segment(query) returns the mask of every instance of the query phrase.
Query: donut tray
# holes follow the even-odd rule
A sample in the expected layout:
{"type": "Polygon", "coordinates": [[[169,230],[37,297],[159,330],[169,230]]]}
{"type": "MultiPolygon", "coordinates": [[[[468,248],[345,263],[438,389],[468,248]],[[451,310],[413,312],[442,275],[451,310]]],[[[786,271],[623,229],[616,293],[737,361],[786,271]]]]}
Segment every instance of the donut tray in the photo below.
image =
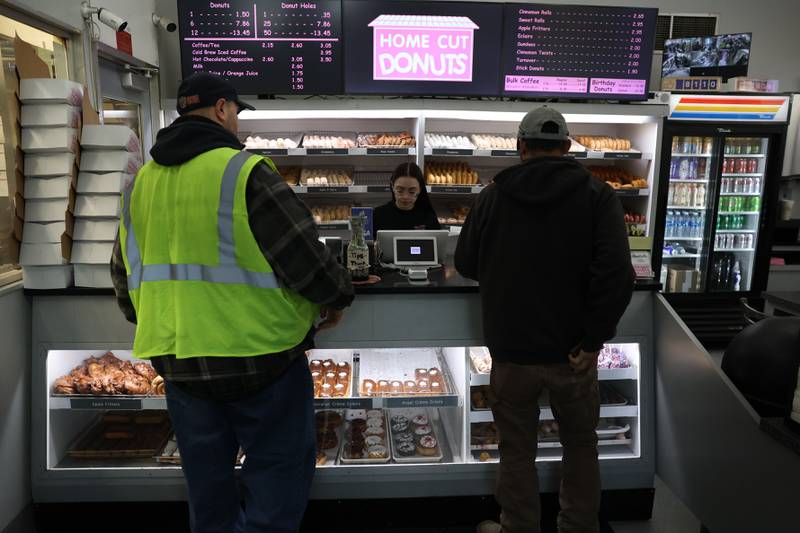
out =
{"type": "MultiPolygon", "coordinates": [[[[321,361],[332,360],[336,366],[339,362],[345,362],[349,364],[350,368],[350,374],[349,379],[346,384],[346,388],[343,395],[337,397],[347,398],[352,396],[353,392],[354,367],[353,354],[352,350],[338,349],[329,349],[325,350],[319,349],[308,350],[307,355],[309,362],[309,366],[311,366],[311,362],[316,360],[321,361]]],[[[315,386],[315,398],[331,398],[334,396],[322,396],[321,390],[318,394],[318,387],[315,386]]]]}
{"type": "MultiPolygon", "coordinates": [[[[384,464],[391,461],[392,455],[389,449],[388,437],[388,422],[385,410],[377,409],[373,411],[380,411],[383,422],[383,435],[378,435],[383,438],[384,444],[387,450],[386,458],[371,458],[365,457],[356,459],[347,457],[346,450],[347,439],[342,437],[339,447],[339,463],[347,465],[370,464],[384,464]]],[[[362,418],[367,419],[368,410],[352,409],[345,410],[345,418],[344,431],[346,435],[351,426],[351,420],[358,418],[362,418]]]]}
{"type": "Polygon", "coordinates": [[[334,431],[336,438],[336,445],[330,448],[320,450],[325,456],[325,463],[321,464],[317,462],[316,468],[325,468],[333,466],[336,464],[340,449],[342,446],[344,427],[344,411],[337,409],[320,409],[315,411],[315,434],[317,433],[316,414],[323,411],[333,411],[342,416],[342,423],[338,425],[334,431]]]}
{"type": "Polygon", "coordinates": [[[376,383],[380,381],[398,381],[402,383],[409,381],[419,382],[420,377],[416,374],[418,369],[427,371],[434,368],[438,369],[441,375],[442,391],[406,392],[404,386],[403,391],[392,392],[388,391],[374,393],[369,396],[395,396],[400,397],[417,396],[439,396],[452,394],[451,391],[455,390],[451,383],[444,360],[439,357],[435,350],[428,348],[414,348],[401,350],[397,357],[387,357],[383,350],[379,349],[361,351],[359,367],[359,391],[362,396],[368,396],[362,390],[365,380],[369,379],[376,383]]]}
{"type": "MultiPolygon", "coordinates": [[[[156,456],[153,458],[159,463],[166,464],[181,465],[181,458],[177,443],[176,437],[174,433],[172,433],[167,441],[156,456]]],[[[243,464],[245,456],[243,451],[240,447],[235,461],[235,465],[239,465],[243,464]]]]}
{"type": "MultiPolygon", "coordinates": [[[[440,437],[440,432],[437,431],[437,423],[429,410],[425,409],[389,409],[388,413],[391,448],[391,453],[393,460],[397,463],[430,463],[439,462],[443,460],[442,447],[442,441],[440,437]],[[411,456],[401,456],[398,451],[395,440],[396,435],[391,426],[391,417],[399,415],[405,416],[410,422],[416,415],[425,415],[428,419],[431,430],[431,435],[436,439],[437,445],[435,449],[436,453],[430,456],[418,454],[418,452],[411,456]]],[[[413,424],[409,422],[409,432],[413,433],[413,424]]],[[[415,437],[415,445],[418,441],[416,435],[415,437]]]]}

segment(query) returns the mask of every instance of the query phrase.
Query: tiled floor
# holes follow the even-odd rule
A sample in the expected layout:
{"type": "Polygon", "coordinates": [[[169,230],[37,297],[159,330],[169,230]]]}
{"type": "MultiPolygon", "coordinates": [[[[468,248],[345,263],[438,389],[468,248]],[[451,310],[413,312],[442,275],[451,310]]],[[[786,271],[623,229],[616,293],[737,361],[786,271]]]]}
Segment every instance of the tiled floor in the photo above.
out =
{"type": "Polygon", "coordinates": [[[664,484],[660,479],[656,477],[656,484],[655,499],[652,520],[644,522],[616,522],[611,524],[614,533],[700,533],[700,523],[678,498],[664,484]]]}

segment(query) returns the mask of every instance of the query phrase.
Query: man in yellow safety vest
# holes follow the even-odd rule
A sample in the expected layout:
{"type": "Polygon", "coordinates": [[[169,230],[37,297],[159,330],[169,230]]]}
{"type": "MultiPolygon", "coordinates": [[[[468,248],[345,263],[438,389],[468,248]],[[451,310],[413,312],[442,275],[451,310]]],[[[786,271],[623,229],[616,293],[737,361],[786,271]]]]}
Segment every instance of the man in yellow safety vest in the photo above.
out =
{"type": "Polygon", "coordinates": [[[159,133],[151,152],[152,158],[123,191],[121,224],[111,266],[117,300],[127,319],[137,324],[133,356],[150,361],[166,382],[167,404],[177,439],[188,492],[192,532],[292,532],[299,529],[315,467],[316,453],[312,382],[304,352],[313,346],[315,331],[335,326],[354,297],[349,275],[319,241],[311,213],[280,176],[271,160],[246,152],[237,137],[239,111],[253,108],[240,100],[232,84],[219,77],[201,72],[185,79],[179,88],[177,106],[180,117],[159,133]],[[234,468],[240,447],[246,458],[241,472],[246,504],[242,509],[234,468]],[[324,319],[315,327],[317,315],[324,319]]]}

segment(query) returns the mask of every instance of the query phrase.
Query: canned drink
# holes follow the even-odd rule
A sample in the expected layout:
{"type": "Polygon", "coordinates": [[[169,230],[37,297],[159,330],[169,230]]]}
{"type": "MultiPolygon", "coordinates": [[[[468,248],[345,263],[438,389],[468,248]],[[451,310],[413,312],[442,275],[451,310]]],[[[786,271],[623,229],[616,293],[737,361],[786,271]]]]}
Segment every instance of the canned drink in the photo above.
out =
{"type": "Polygon", "coordinates": [[[736,178],[734,181],[734,191],[732,192],[739,193],[743,193],[744,191],[744,180],[741,178],[736,178]]]}
{"type": "Polygon", "coordinates": [[[723,159],[722,169],[722,173],[725,174],[729,173],[729,160],[730,159],[727,158],[723,159]]]}
{"type": "Polygon", "coordinates": [[[747,234],[746,237],[745,244],[745,248],[750,249],[754,248],[754,236],[751,234],[747,234]]]}
{"type": "Polygon", "coordinates": [[[744,147],[743,153],[749,154],[753,153],[752,149],[753,151],[752,139],[743,139],[743,143],[744,147]]]}
{"type": "Polygon", "coordinates": [[[735,234],[734,240],[733,243],[733,248],[739,249],[744,248],[744,244],[743,240],[744,236],[741,234],[735,234]]]}
{"type": "Polygon", "coordinates": [[[753,174],[751,173],[756,173],[758,169],[758,160],[754,158],[749,158],[748,161],[747,172],[753,174]]]}
{"type": "Polygon", "coordinates": [[[689,137],[684,137],[683,140],[683,146],[681,152],[685,154],[689,154],[692,153],[691,138],[689,137]]]}
{"type": "Polygon", "coordinates": [[[743,153],[744,152],[742,143],[740,139],[736,139],[733,143],[733,153],[739,155],[743,153]]]}
{"type": "Polygon", "coordinates": [[[710,137],[706,137],[704,141],[703,149],[703,153],[706,154],[711,154],[713,145],[713,138],[710,137]]]}
{"type": "Polygon", "coordinates": [[[743,174],[747,172],[748,164],[747,159],[743,158],[739,158],[737,161],[737,165],[736,170],[737,173],[743,174]]]}
{"type": "Polygon", "coordinates": [[[754,196],[750,198],[750,205],[749,210],[753,212],[760,212],[760,200],[761,202],[760,196],[754,196]]]}
{"type": "Polygon", "coordinates": [[[750,191],[753,193],[760,193],[761,191],[761,179],[760,177],[756,177],[753,181],[753,189],[750,191]]]}
{"type": "Polygon", "coordinates": [[[680,139],[676,137],[672,139],[672,147],[671,149],[672,153],[678,153],[680,149],[680,139]]]}
{"type": "Polygon", "coordinates": [[[722,178],[721,189],[721,193],[726,193],[730,192],[731,181],[730,178],[722,178]]]}
{"type": "Polygon", "coordinates": [[[754,179],[750,177],[746,177],[748,178],[745,178],[744,192],[748,193],[752,192],[753,184],[754,179]]]}

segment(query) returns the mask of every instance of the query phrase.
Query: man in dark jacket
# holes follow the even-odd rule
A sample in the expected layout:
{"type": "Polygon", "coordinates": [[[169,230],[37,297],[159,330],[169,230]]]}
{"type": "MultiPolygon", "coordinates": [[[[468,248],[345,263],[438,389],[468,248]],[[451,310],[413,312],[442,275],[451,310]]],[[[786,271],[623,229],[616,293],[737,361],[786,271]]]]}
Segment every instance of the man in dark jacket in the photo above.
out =
{"type": "Polygon", "coordinates": [[[622,207],[614,191],[572,158],[566,157],[570,146],[567,125],[561,113],[544,106],[527,114],[519,126],[518,141],[522,163],[500,172],[478,198],[463,227],[455,254],[455,266],[461,274],[480,282],[485,342],[493,358],[490,386],[490,401],[500,439],[500,466],[495,496],[502,508],[501,523],[485,522],[478,527],[479,533],[539,533],[540,508],[536,467],[539,396],[547,388],[563,448],[559,527],[561,533],[598,531],[600,483],[596,429],[599,419],[599,395],[596,358],[604,342],[614,337],[616,325],[630,301],[634,279],[622,207]]]}
{"type": "Polygon", "coordinates": [[[318,240],[312,214],[266,160],[256,161],[246,176],[239,170],[231,176],[245,184],[243,196],[219,193],[219,208],[189,201],[192,191],[179,187],[197,175],[183,169],[203,158],[210,162],[190,167],[203,174],[196,187],[218,187],[219,180],[226,184],[227,166],[221,179],[215,172],[213,154],[222,152],[238,159],[243,148],[236,135],[238,112],[250,106],[240,101],[233,87],[224,79],[201,72],[184,80],[178,92],[179,119],[160,131],[151,153],[154,161],[137,174],[136,187],[171,187],[176,196],[169,203],[159,194],[136,196],[134,186],[125,191],[125,246],[117,239],[110,269],[118,302],[127,319],[137,324],[137,337],[154,323],[172,323],[167,331],[179,339],[192,326],[201,353],[160,353],[151,357],[152,364],[166,382],[168,408],[178,442],[187,487],[192,532],[294,532],[300,526],[315,468],[316,450],[312,383],[305,352],[313,347],[315,331],[335,326],[354,298],[349,274],[318,240]],[[143,305],[145,284],[158,282],[168,289],[175,286],[186,293],[202,284],[212,288],[201,318],[174,298],[160,298],[152,291],[143,305]],[[134,275],[138,270],[162,266],[148,252],[155,238],[171,243],[176,258],[165,272],[166,280],[134,275]],[[233,256],[222,267],[199,260],[187,265],[179,254],[189,254],[209,240],[222,265],[225,253],[233,256]],[[157,225],[161,218],[183,220],[187,211],[201,223],[166,234],[157,225]],[[263,343],[264,333],[243,327],[237,330],[238,317],[252,313],[274,341],[263,343]],[[246,455],[242,469],[246,508],[241,506],[234,466],[240,447],[246,455]],[[252,281],[264,278],[259,262],[270,267],[278,286],[259,287],[252,281]],[[240,353],[216,351],[208,346],[220,338],[240,353]],[[207,332],[197,328],[197,323],[226,324],[226,331],[207,332]],[[206,216],[215,228],[230,227],[229,249],[222,230],[208,234],[206,216]],[[167,216],[140,216],[155,202],[167,216]],[[260,305],[272,297],[274,311],[264,311],[260,305]],[[315,327],[312,323],[319,305],[323,321],[315,327]],[[234,209],[247,215],[241,227],[242,217],[232,215],[234,209]],[[240,266],[241,254],[247,254],[248,266],[240,266]],[[288,349],[266,349],[279,343],[288,349]],[[234,289],[238,298],[226,297],[234,289]],[[238,278],[224,273],[244,273],[238,278]],[[259,351],[247,351],[252,343],[259,351]]]}

